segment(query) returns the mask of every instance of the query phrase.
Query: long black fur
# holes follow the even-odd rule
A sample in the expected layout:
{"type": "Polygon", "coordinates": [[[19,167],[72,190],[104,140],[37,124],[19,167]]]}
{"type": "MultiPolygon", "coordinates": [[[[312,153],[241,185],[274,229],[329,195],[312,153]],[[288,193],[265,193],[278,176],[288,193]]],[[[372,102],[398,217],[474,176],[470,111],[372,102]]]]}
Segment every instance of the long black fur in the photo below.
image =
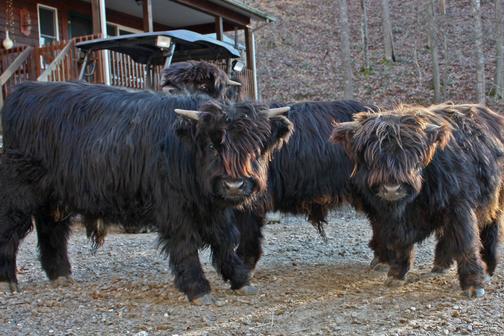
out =
{"type": "Polygon", "coordinates": [[[237,223],[241,236],[238,253],[244,260],[249,268],[254,269],[262,253],[261,243],[262,237],[261,230],[265,222],[266,211],[280,211],[286,213],[305,215],[312,225],[324,236],[324,228],[328,211],[346,202],[355,203],[348,184],[352,170],[352,164],[342,146],[330,144],[328,140],[332,130],[332,122],[336,120],[342,122],[351,120],[354,114],[375,108],[355,101],[347,101],[317,102],[305,102],[292,105],[287,117],[294,123],[295,130],[288,144],[281,149],[274,157],[269,170],[268,197],[265,202],[256,203],[252,210],[234,212],[240,212],[237,216],[237,223]]]}
{"type": "Polygon", "coordinates": [[[389,277],[403,280],[411,265],[413,246],[435,232],[438,238],[436,250],[434,271],[443,271],[456,260],[461,288],[473,294],[484,286],[484,270],[492,276],[497,262],[496,255],[500,224],[502,220],[503,192],[503,170],[502,161],[504,153],[504,118],[487,108],[476,105],[459,105],[443,104],[425,108],[417,106],[400,106],[394,110],[375,114],[371,113],[357,114],[354,122],[337,124],[332,137],[333,141],[344,145],[354,164],[352,183],[362,197],[363,207],[370,220],[373,230],[373,238],[370,244],[379,260],[390,265],[389,277]],[[397,201],[388,201],[379,196],[383,185],[399,185],[405,196],[397,201]]]}
{"type": "Polygon", "coordinates": [[[168,96],[147,92],[129,92],[111,87],[78,83],[23,83],[9,96],[2,111],[5,150],[0,166],[0,203],[0,281],[16,284],[15,259],[19,243],[32,227],[31,216],[36,220],[42,266],[51,280],[70,275],[71,271],[66,249],[69,232],[68,213],[80,213],[86,218],[102,218],[104,223],[118,222],[133,226],[154,223],[159,227],[161,248],[169,256],[176,286],[192,300],[209,292],[210,286],[203,273],[198,256],[198,248],[211,246],[214,263],[225,280],[229,280],[233,289],[248,284],[249,272],[235,252],[239,237],[230,208],[252,202],[266,187],[268,164],[272,154],[287,140],[292,130],[292,124],[284,117],[268,118],[263,112],[267,107],[251,104],[223,105],[204,96],[168,96]],[[244,180],[243,194],[230,196],[224,189],[224,179],[244,180]],[[199,121],[178,117],[174,112],[175,108],[205,111],[199,121]]]}

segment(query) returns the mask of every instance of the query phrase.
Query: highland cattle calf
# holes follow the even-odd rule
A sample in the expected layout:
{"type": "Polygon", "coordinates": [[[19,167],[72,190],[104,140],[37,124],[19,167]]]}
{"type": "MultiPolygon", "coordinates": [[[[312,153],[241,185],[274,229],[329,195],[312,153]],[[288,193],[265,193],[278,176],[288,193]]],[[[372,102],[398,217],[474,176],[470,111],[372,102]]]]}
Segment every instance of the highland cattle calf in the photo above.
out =
{"type": "Polygon", "coordinates": [[[185,62],[179,62],[171,64],[168,68],[163,69],[161,81],[162,90],[167,93],[172,94],[192,94],[197,93],[206,94],[211,97],[217,99],[225,99],[229,98],[228,93],[232,88],[239,87],[240,83],[229,79],[228,75],[222,70],[215,65],[204,61],[187,61],[185,62]]]}
{"type": "Polygon", "coordinates": [[[370,245],[381,262],[390,264],[387,285],[399,284],[405,277],[411,265],[414,244],[423,240],[436,231],[438,238],[434,271],[445,269],[456,260],[461,288],[467,295],[479,297],[484,295],[485,270],[491,276],[496,268],[496,253],[503,200],[502,169],[504,118],[485,107],[477,105],[456,105],[442,104],[427,108],[416,106],[400,106],[394,110],[385,112],[356,114],[354,121],[336,124],[330,140],[344,146],[353,163],[352,184],[361,197],[363,207],[371,223],[374,235],[370,245]]]}
{"type": "Polygon", "coordinates": [[[171,97],[150,92],[131,92],[106,86],[77,83],[23,83],[9,96],[2,111],[4,135],[4,151],[0,167],[0,285],[17,291],[16,258],[19,243],[32,228],[32,215],[35,220],[42,267],[51,281],[61,281],[69,278],[71,273],[67,252],[67,239],[69,235],[69,213],[80,213],[86,218],[103,218],[102,223],[118,222],[131,226],[155,223],[159,229],[159,239],[163,252],[167,254],[177,288],[187,295],[189,300],[198,303],[212,302],[209,283],[205,277],[199,260],[198,249],[210,246],[215,267],[233,289],[249,289],[249,271],[235,251],[240,235],[235,227],[231,207],[243,206],[251,202],[266,189],[268,165],[272,155],[289,138],[293,126],[283,115],[289,108],[272,109],[250,103],[222,104],[200,96],[171,97]]]}

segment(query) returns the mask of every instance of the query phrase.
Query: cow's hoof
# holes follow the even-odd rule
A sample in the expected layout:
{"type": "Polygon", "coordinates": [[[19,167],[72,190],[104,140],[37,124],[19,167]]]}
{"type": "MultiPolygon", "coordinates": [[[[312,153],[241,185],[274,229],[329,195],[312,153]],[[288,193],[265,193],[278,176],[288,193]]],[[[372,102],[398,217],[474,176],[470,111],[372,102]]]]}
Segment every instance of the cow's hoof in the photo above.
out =
{"type": "Polygon", "coordinates": [[[257,287],[251,285],[247,285],[243,287],[234,291],[235,294],[245,296],[253,296],[257,294],[258,292],[258,291],[257,287]]]}
{"type": "Polygon", "coordinates": [[[403,279],[399,279],[392,277],[388,277],[384,283],[386,287],[393,288],[397,288],[402,286],[407,282],[403,279]]]}
{"type": "Polygon", "coordinates": [[[53,280],[51,280],[51,283],[52,287],[66,287],[71,285],[75,283],[75,280],[70,276],[59,276],[59,277],[53,280]]]}
{"type": "Polygon", "coordinates": [[[370,264],[369,269],[369,271],[385,272],[388,271],[388,265],[384,263],[380,262],[379,258],[378,257],[374,257],[370,264]]]}
{"type": "Polygon", "coordinates": [[[431,273],[439,274],[443,274],[447,272],[449,268],[444,267],[436,265],[435,264],[431,270],[431,273]]]}
{"type": "Polygon", "coordinates": [[[20,293],[21,291],[17,283],[13,282],[0,282],[0,293],[20,293]]]}
{"type": "Polygon", "coordinates": [[[191,302],[192,304],[200,306],[203,305],[213,305],[217,303],[217,301],[213,296],[213,295],[209,293],[194,299],[191,302]]]}
{"type": "Polygon", "coordinates": [[[483,279],[484,283],[489,284],[491,282],[492,278],[490,275],[486,274],[485,273],[484,280],[483,279]]]}
{"type": "Polygon", "coordinates": [[[464,291],[465,296],[469,298],[480,298],[484,296],[485,294],[485,289],[480,287],[475,288],[473,287],[470,288],[464,291]]]}

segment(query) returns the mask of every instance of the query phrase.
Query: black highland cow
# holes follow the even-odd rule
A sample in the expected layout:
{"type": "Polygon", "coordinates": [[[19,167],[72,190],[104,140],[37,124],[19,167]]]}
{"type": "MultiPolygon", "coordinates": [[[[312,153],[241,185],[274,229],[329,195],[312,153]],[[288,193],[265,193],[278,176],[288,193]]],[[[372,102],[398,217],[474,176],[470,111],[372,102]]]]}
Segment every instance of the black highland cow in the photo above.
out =
{"type": "MultiPolygon", "coordinates": [[[[233,289],[249,289],[249,272],[235,251],[239,238],[230,207],[249,204],[266,188],[268,163],[273,152],[287,140],[292,130],[292,124],[280,114],[288,109],[269,110],[263,106],[243,103],[223,105],[198,96],[171,97],[148,92],[129,92],[111,87],[78,83],[26,83],[20,85],[7,99],[2,112],[5,151],[0,162],[0,284],[17,291],[16,256],[19,243],[32,228],[32,215],[35,219],[42,266],[50,280],[61,281],[70,277],[71,269],[67,254],[67,240],[70,230],[69,212],[81,213],[87,218],[102,218],[101,223],[119,222],[128,225],[158,224],[161,248],[169,257],[177,288],[186,294],[189,300],[199,303],[211,302],[210,287],[204,275],[198,256],[198,249],[207,246],[211,248],[214,265],[225,281],[229,280],[233,289]]],[[[91,228],[91,236],[96,228],[91,228]]]]}
{"type": "Polygon", "coordinates": [[[214,64],[201,61],[188,61],[184,62],[172,63],[169,67],[164,69],[162,73],[161,85],[164,92],[171,94],[199,93],[206,94],[215,99],[225,99],[230,98],[228,94],[234,87],[240,87],[240,83],[229,79],[228,75],[214,64]]]}
{"type": "Polygon", "coordinates": [[[262,238],[261,229],[265,222],[266,211],[280,211],[285,213],[302,214],[306,216],[309,221],[323,235],[323,229],[329,210],[347,202],[353,203],[349,181],[352,170],[352,164],[342,146],[336,146],[328,142],[332,129],[332,123],[335,119],[340,122],[350,121],[355,113],[369,110],[371,108],[354,101],[334,101],[332,102],[308,102],[293,104],[288,114],[289,120],[293,122],[295,129],[289,143],[280,150],[274,157],[269,170],[269,180],[268,197],[256,203],[254,210],[235,210],[237,221],[237,225],[240,231],[240,244],[237,251],[250,269],[254,269],[262,253],[261,242],[262,238]]]}
{"type": "MultiPolygon", "coordinates": [[[[329,210],[347,201],[353,200],[348,185],[352,164],[342,148],[328,143],[332,128],[331,124],[335,120],[342,122],[351,120],[354,113],[375,109],[353,101],[334,101],[330,102],[307,102],[292,104],[289,118],[294,124],[296,129],[289,143],[274,157],[269,174],[269,198],[264,199],[251,210],[235,211],[237,223],[240,231],[240,244],[237,251],[249,268],[254,269],[262,253],[262,227],[265,222],[266,212],[271,211],[305,215],[323,236],[323,229],[329,210]]],[[[190,62],[186,64],[176,63],[177,67],[165,69],[165,77],[171,79],[165,83],[171,83],[170,88],[185,88],[185,92],[198,93],[205,92],[196,84],[201,82],[200,78],[222,78],[218,81],[223,83],[227,75],[215,65],[203,62],[190,62]]],[[[225,94],[224,85],[211,86],[209,82],[202,87],[221,88],[221,96],[225,94]]],[[[173,94],[181,90],[171,90],[173,94]]],[[[213,96],[220,96],[214,92],[213,96]]]]}
{"type": "Polygon", "coordinates": [[[364,208],[373,228],[373,238],[370,244],[380,262],[388,263],[390,267],[387,285],[399,284],[410,268],[414,244],[423,240],[435,232],[438,238],[433,271],[438,272],[448,268],[455,259],[457,263],[460,284],[466,295],[479,297],[484,295],[485,270],[490,277],[494,272],[497,261],[496,256],[503,201],[502,168],[504,119],[489,109],[478,105],[456,105],[442,104],[427,108],[416,106],[401,106],[390,112],[356,114],[355,121],[337,124],[331,137],[331,141],[344,145],[354,164],[352,183],[361,195],[364,208]]]}

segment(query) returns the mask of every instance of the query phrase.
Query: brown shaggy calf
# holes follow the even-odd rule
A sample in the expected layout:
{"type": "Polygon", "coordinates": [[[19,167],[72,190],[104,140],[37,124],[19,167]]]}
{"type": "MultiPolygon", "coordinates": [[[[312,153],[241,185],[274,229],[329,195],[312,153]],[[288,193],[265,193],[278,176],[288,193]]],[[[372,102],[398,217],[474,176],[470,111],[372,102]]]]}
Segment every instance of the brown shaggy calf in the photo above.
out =
{"type": "Polygon", "coordinates": [[[390,267],[388,285],[403,280],[411,265],[413,246],[435,232],[438,238],[434,271],[441,271],[449,267],[454,259],[457,263],[460,285],[468,296],[484,296],[485,270],[491,277],[496,267],[496,254],[503,199],[502,168],[504,118],[487,108],[477,105],[455,105],[443,104],[426,108],[418,106],[400,106],[394,110],[377,113],[361,113],[356,115],[353,122],[340,123],[336,125],[331,138],[333,142],[343,144],[353,163],[352,184],[362,199],[363,209],[370,220],[374,234],[370,245],[381,262],[388,263],[390,267]]]}

